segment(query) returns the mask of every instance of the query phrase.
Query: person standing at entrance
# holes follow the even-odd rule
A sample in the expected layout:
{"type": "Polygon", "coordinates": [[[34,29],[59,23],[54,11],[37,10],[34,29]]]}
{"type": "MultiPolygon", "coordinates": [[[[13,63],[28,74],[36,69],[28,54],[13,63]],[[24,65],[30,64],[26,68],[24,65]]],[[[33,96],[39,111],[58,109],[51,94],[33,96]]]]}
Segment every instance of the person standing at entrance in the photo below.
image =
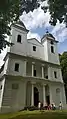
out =
{"type": "Polygon", "coordinates": [[[38,105],[38,109],[41,110],[41,102],[39,101],[38,105]]]}
{"type": "Polygon", "coordinates": [[[62,103],[60,101],[59,108],[61,111],[62,109],[62,103]]]}

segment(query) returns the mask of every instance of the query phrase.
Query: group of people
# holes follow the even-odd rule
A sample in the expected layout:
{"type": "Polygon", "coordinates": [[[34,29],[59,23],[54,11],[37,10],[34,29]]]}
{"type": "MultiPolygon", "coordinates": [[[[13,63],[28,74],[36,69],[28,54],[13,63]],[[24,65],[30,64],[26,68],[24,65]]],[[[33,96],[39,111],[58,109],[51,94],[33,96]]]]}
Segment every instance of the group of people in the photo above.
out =
{"type": "MultiPolygon", "coordinates": [[[[39,100],[38,107],[39,110],[45,109],[48,110],[56,110],[56,108],[55,103],[50,104],[52,105],[47,105],[43,106],[43,102],[42,104],[39,100]]],[[[60,102],[58,107],[59,107],[60,110],[62,110],[62,103],[60,102]]]]}

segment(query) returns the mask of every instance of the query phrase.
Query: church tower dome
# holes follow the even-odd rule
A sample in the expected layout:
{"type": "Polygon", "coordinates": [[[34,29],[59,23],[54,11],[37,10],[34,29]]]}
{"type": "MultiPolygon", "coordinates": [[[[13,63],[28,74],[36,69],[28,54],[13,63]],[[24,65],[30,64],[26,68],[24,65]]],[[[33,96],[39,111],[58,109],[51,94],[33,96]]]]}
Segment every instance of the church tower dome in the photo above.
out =
{"type": "Polygon", "coordinates": [[[52,41],[57,43],[59,41],[55,40],[55,38],[52,34],[47,31],[45,35],[42,37],[41,42],[42,43],[43,43],[45,39],[52,41]]]}
{"type": "Polygon", "coordinates": [[[21,30],[28,32],[30,30],[27,30],[23,22],[19,20],[18,22],[12,24],[12,26],[21,30]]]}

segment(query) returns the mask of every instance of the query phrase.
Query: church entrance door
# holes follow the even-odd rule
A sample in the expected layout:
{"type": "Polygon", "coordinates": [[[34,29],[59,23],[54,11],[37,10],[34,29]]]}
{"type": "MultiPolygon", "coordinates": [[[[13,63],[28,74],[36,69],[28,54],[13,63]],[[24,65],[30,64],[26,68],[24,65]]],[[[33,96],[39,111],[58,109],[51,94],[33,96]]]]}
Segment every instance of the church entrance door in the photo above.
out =
{"type": "Polygon", "coordinates": [[[50,103],[50,96],[48,96],[50,95],[46,96],[46,101],[48,106],[50,103]]]}
{"type": "Polygon", "coordinates": [[[37,88],[35,86],[34,89],[34,106],[38,107],[36,106],[38,106],[39,98],[39,93],[37,88]]]}

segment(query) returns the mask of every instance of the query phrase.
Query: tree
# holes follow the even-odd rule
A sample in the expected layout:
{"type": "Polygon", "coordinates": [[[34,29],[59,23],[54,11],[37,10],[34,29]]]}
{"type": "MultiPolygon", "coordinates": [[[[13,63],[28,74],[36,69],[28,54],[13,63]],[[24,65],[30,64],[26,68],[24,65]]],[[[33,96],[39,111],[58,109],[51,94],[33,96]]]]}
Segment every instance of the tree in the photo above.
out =
{"type": "Polygon", "coordinates": [[[60,56],[60,61],[62,72],[63,80],[65,84],[65,88],[66,96],[66,101],[67,99],[67,52],[65,52],[61,55],[60,56]]]}
{"type": "Polygon", "coordinates": [[[29,0],[1,0],[0,3],[0,53],[2,49],[3,51],[3,48],[5,48],[7,44],[8,46],[12,45],[12,44],[5,40],[5,34],[10,35],[10,29],[11,31],[10,27],[10,24],[18,20],[20,15],[22,14],[24,10],[28,13],[30,11],[31,9],[31,11],[39,6],[39,2],[38,4],[37,0],[31,0],[33,1],[29,0]]]}
{"type": "Polygon", "coordinates": [[[50,22],[52,25],[56,25],[58,19],[60,23],[64,22],[66,25],[67,27],[67,0],[48,0],[49,8],[49,9],[51,16],[50,22]]]}
{"type": "MultiPolygon", "coordinates": [[[[40,5],[39,1],[40,1],[41,0],[4,0],[0,0],[0,43],[1,41],[0,47],[0,51],[4,48],[2,47],[6,47],[6,45],[10,45],[10,43],[6,41],[5,40],[5,34],[10,35],[10,24],[18,20],[20,15],[22,14],[24,10],[28,13],[29,11],[33,11],[34,9],[39,7],[40,5]]],[[[59,20],[61,24],[63,21],[67,26],[67,1],[65,0],[47,0],[48,1],[48,5],[47,7],[43,6],[42,8],[44,11],[45,12],[46,12],[48,8],[51,15],[51,18],[49,22],[50,22],[51,25],[56,25],[58,19],[59,20]]],[[[43,1],[42,2],[46,0],[42,0],[41,1],[43,1]]]]}
{"type": "Polygon", "coordinates": [[[9,43],[9,42],[5,40],[5,34],[10,35],[10,29],[11,31],[10,27],[10,23],[11,23],[16,20],[19,16],[18,17],[19,13],[19,0],[15,1],[17,0],[1,0],[0,3],[0,53],[2,49],[3,50],[4,47],[5,49],[6,45],[10,46],[8,45],[12,45],[12,43],[9,43]]]}

